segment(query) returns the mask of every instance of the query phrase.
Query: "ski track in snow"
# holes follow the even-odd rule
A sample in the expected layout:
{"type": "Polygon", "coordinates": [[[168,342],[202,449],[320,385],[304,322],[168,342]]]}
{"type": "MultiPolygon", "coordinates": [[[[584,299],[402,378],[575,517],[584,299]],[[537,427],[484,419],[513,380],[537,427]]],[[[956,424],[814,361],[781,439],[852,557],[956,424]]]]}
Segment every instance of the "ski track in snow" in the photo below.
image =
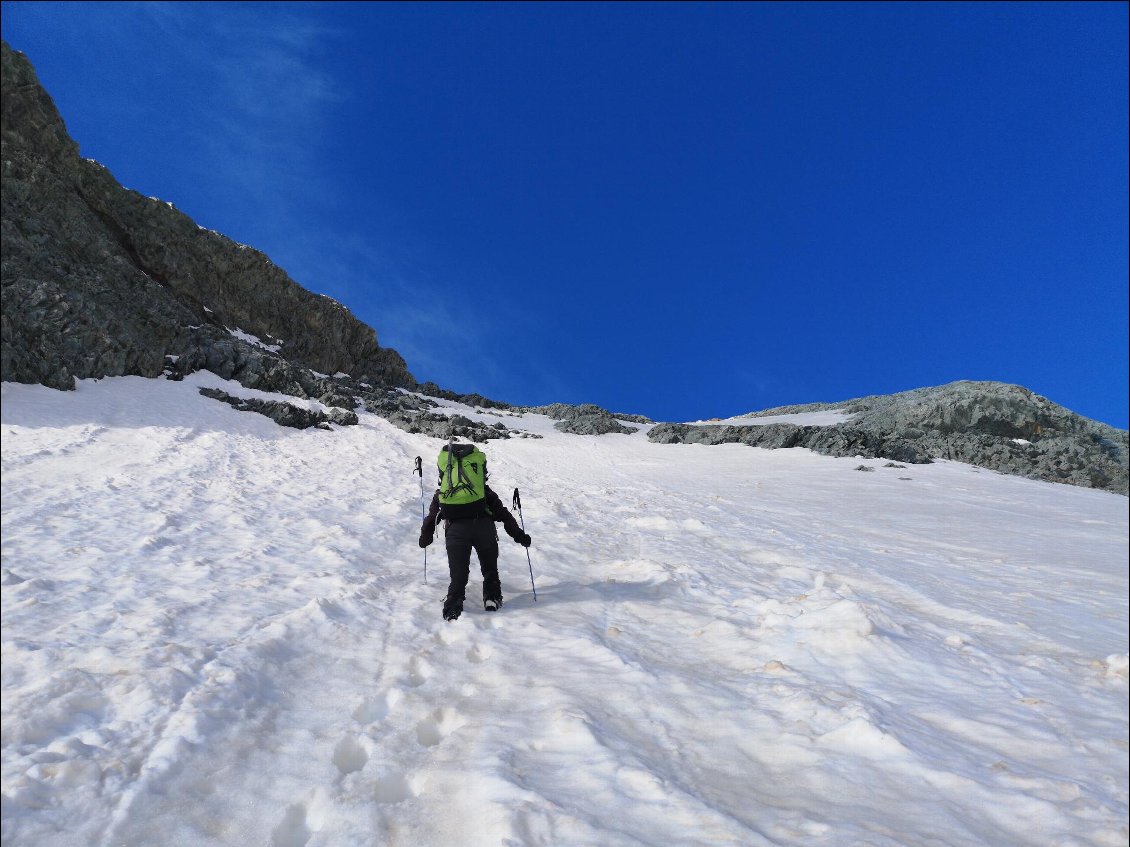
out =
{"type": "Polygon", "coordinates": [[[4,845],[669,845],[1114,845],[1127,843],[1127,505],[1120,496],[1024,480],[951,463],[854,473],[857,462],[802,451],[650,444],[641,433],[595,437],[558,434],[547,419],[450,409],[545,435],[487,443],[492,485],[504,500],[521,488],[538,596],[534,603],[524,551],[502,535],[500,566],[506,603],[498,614],[483,613],[474,563],[463,618],[448,625],[439,616],[447,578],[442,538],[428,550],[429,585],[423,579],[416,455],[429,467],[441,442],[404,433],[370,414],[334,432],[294,431],[198,396],[205,374],[179,383],[128,378],[82,382],[77,393],[3,384],[3,839],[4,845]]]}

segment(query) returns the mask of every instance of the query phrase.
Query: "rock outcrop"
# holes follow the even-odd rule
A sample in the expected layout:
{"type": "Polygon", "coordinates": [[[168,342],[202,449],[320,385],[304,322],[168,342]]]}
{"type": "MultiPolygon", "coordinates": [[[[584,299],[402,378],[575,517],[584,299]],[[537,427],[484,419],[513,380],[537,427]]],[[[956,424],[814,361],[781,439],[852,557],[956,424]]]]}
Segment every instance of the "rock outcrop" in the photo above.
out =
{"type": "Polygon", "coordinates": [[[523,411],[547,415],[556,421],[555,428],[563,432],[582,435],[597,435],[613,433],[628,434],[636,432],[638,428],[624,425],[617,417],[628,417],[637,422],[651,422],[639,416],[618,416],[598,406],[591,404],[575,405],[556,403],[538,407],[526,407],[523,411]]]}
{"type": "Polygon", "coordinates": [[[381,387],[416,386],[401,356],[378,344],[375,332],[335,301],[303,289],[260,252],[200,227],[170,204],[125,189],[98,163],[81,158],[49,94],[41,87],[27,57],[2,44],[2,323],[0,327],[0,376],[3,380],[38,383],[61,389],[73,388],[74,379],[122,375],[160,376],[172,362],[178,372],[204,367],[243,382],[245,376],[259,388],[278,390],[296,382],[286,368],[301,367],[320,374],[347,374],[359,382],[381,387]],[[260,342],[233,344],[233,329],[260,342]]]}
{"type": "Polygon", "coordinates": [[[305,409],[290,403],[277,401],[235,397],[219,389],[207,388],[199,388],[200,395],[226,403],[239,411],[252,411],[263,415],[273,420],[280,425],[294,428],[303,429],[314,426],[323,427],[330,423],[342,425],[354,425],[358,423],[358,418],[354,412],[334,407],[327,412],[305,409]]]}
{"type": "Polygon", "coordinates": [[[1129,433],[1086,418],[1022,387],[1000,383],[963,381],[937,387],[833,403],[820,403],[774,408],[753,416],[770,416],[836,410],[852,415],[850,419],[833,426],[807,426],[784,423],[739,426],[663,424],[651,429],[649,439],[662,443],[741,443],[769,448],[804,447],[825,455],[879,457],[920,465],[936,459],[951,459],[1011,474],[1128,494],[1129,433]]]}
{"type": "MultiPolygon", "coordinates": [[[[438,398],[515,417],[532,412],[552,416],[562,431],[581,434],[632,433],[625,423],[651,424],[647,418],[612,413],[593,405],[512,406],[477,395],[457,395],[429,382],[419,386],[396,351],[379,346],[375,332],[335,301],[306,291],[262,253],[199,226],[172,205],[121,187],[103,165],[82,158],[50,96],[39,84],[29,59],[2,43],[2,171],[2,313],[0,317],[0,379],[72,389],[77,378],[134,375],[179,379],[203,369],[252,389],[319,401],[328,411],[312,411],[299,404],[237,396],[217,389],[202,389],[204,395],[296,428],[355,424],[357,407],[384,417],[402,429],[439,438],[459,436],[479,441],[532,434],[438,410],[438,398]]],[[[1127,493],[1128,432],[1085,419],[1023,388],[995,383],[963,382],[887,396],[767,410],[763,416],[837,409],[853,416],[836,426],[659,424],[648,435],[660,443],[741,443],[772,448],[805,447],[827,455],[881,457],[912,464],[948,458],[1028,477],[1127,493]]]]}

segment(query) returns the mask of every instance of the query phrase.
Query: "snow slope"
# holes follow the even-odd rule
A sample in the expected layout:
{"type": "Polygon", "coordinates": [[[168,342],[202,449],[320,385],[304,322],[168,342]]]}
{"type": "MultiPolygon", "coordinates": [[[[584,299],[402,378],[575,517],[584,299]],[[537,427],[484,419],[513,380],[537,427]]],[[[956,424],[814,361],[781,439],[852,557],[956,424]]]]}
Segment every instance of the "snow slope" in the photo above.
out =
{"type": "Polygon", "coordinates": [[[544,436],[485,444],[497,492],[521,488],[539,600],[533,602],[525,552],[503,536],[501,567],[506,605],[497,615],[482,613],[476,573],[460,621],[441,621],[445,566],[441,542],[428,550],[429,584],[417,543],[421,498],[414,456],[430,464],[440,443],[399,431],[374,415],[334,432],[289,430],[196,394],[219,378],[200,374],[181,383],[127,378],[83,382],[76,393],[5,383],[2,388],[3,556],[3,845],[20,845],[509,845],[1127,845],[1128,837],[1127,696],[1128,501],[1118,495],[1009,477],[953,463],[899,468],[790,450],[650,444],[645,435],[564,436],[539,416],[500,419],[544,436]]]}
{"type": "Polygon", "coordinates": [[[722,419],[699,420],[690,423],[694,425],[721,425],[758,426],[782,423],[800,426],[832,426],[850,421],[855,415],[839,410],[760,416],[754,414],[740,415],[722,419]]]}

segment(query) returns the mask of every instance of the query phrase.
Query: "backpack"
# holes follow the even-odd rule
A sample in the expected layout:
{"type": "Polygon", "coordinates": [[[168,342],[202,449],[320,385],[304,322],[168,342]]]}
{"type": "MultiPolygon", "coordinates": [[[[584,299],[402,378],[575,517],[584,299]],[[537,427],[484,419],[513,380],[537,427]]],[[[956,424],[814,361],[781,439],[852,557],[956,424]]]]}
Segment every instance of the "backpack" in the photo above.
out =
{"type": "Polygon", "coordinates": [[[442,514],[446,520],[478,516],[486,511],[485,493],[487,473],[485,454],[473,444],[456,444],[452,442],[442,448],[437,458],[437,465],[439,472],[439,500],[442,514]]]}

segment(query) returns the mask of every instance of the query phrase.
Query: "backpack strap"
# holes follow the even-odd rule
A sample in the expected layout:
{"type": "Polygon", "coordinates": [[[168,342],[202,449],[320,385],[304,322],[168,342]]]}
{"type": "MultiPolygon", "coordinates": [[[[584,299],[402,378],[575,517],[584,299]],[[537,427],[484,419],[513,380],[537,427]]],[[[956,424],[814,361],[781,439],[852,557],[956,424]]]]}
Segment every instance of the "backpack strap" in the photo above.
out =
{"type": "Polygon", "coordinates": [[[449,497],[462,490],[470,492],[474,491],[473,483],[466,474],[463,467],[463,458],[471,453],[474,449],[473,445],[456,445],[452,438],[446,448],[448,454],[445,478],[448,487],[443,493],[445,497],[449,497]]]}
{"type": "Polygon", "coordinates": [[[444,492],[444,496],[451,496],[455,489],[452,486],[453,455],[454,453],[453,447],[454,443],[453,439],[448,442],[447,449],[448,453],[447,460],[447,467],[444,479],[448,487],[444,492]]]}

